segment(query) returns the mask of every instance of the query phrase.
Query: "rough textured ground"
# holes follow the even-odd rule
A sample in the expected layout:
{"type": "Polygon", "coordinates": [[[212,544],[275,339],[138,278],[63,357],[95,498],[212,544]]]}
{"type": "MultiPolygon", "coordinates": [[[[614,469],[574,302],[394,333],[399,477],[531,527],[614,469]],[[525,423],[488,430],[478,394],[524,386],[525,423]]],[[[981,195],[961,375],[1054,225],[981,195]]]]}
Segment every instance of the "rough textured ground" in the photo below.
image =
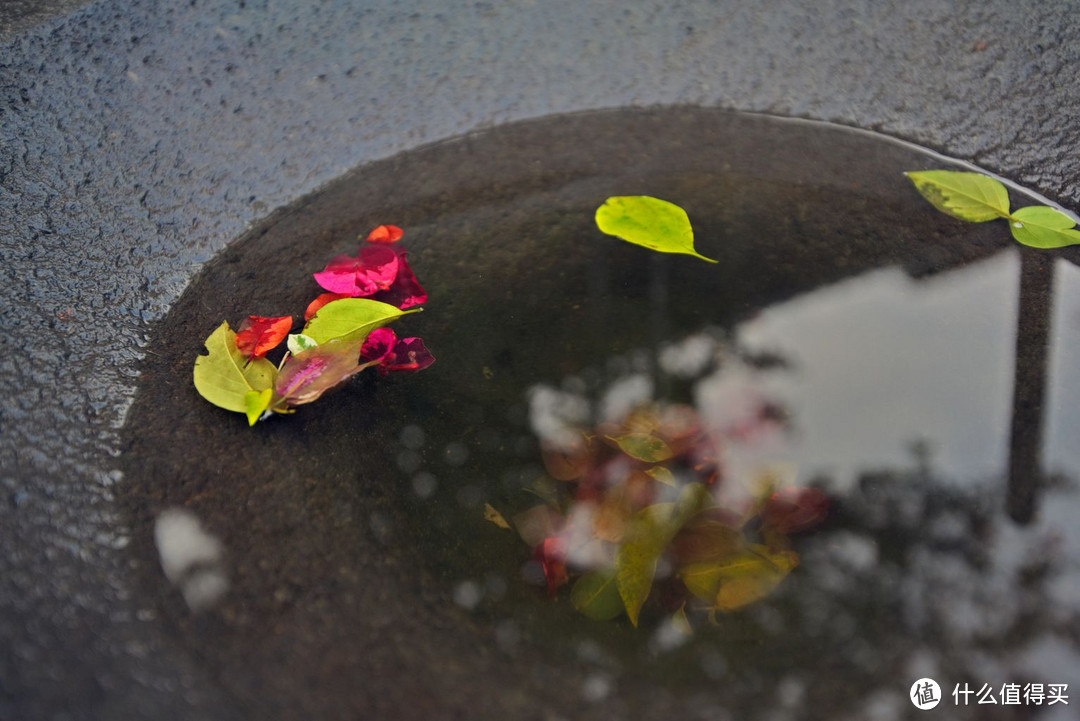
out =
{"type": "Polygon", "coordinates": [[[226,718],[232,713],[146,616],[137,616],[123,581],[123,536],[116,531],[109,489],[117,480],[117,433],[131,400],[149,324],[163,316],[201,265],[255,221],[358,164],[445,137],[512,120],[596,108],[687,103],[831,120],[900,136],[979,163],[1071,206],[1080,205],[1077,45],[1080,21],[1068,3],[946,2],[697,3],[528,1],[468,4],[450,10],[444,2],[192,2],[188,4],[115,1],[94,3],[26,29],[12,25],[0,53],[0,315],[7,348],[0,367],[6,397],[0,415],[0,636],[0,718],[226,718]]]}

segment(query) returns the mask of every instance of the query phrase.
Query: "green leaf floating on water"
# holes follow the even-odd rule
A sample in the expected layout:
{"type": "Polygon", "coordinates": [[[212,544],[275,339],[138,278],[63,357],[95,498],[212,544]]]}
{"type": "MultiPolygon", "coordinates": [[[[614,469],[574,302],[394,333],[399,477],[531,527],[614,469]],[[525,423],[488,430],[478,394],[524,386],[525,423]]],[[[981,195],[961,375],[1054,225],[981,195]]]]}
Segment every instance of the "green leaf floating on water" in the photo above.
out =
{"type": "Polygon", "coordinates": [[[644,508],[632,517],[625,541],[618,549],[615,561],[616,582],[629,619],[633,625],[637,626],[640,610],[650,592],[655,574],[658,560],[683,525],[706,505],[711,496],[701,482],[685,485],[675,503],[661,503],[644,508]]]}
{"type": "Polygon", "coordinates": [[[922,196],[941,211],[954,217],[971,222],[984,222],[1009,216],[1009,200],[1007,190],[1001,182],[980,173],[956,171],[932,170],[905,173],[922,196]]]}
{"type": "Polygon", "coordinates": [[[245,394],[246,415],[250,426],[255,424],[269,407],[273,396],[273,390],[269,388],[259,391],[252,390],[245,394]]]}
{"type": "Polygon", "coordinates": [[[625,608],[617,586],[615,569],[591,570],[581,576],[576,582],[571,592],[570,599],[574,608],[584,615],[595,620],[607,621],[617,617],[625,608]]]}
{"type": "Polygon", "coordinates": [[[700,255],[694,248],[694,235],[688,216],[682,208],[670,202],[648,196],[618,196],[609,198],[596,210],[595,221],[601,232],[659,252],[685,254],[713,263],[718,261],[700,255]]]}
{"type": "Polygon", "coordinates": [[[272,387],[276,374],[275,366],[263,357],[250,361],[237,350],[235,332],[231,330],[227,322],[223,322],[204,342],[209,355],[197,356],[194,367],[194,384],[200,395],[212,404],[230,411],[247,414],[249,407],[246,394],[253,391],[262,392],[272,387]]]}
{"type": "Polygon", "coordinates": [[[1045,206],[1030,206],[1015,210],[1009,221],[1010,229],[1015,240],[1027,246],[1046,249],[1063,247],[1080,243],[1080,231],[1075,229],[1075,221],[1055,209],[1045,206]]]}
{"type": "Polygon", "coordinates": [[[384,326],[405,314],[418,311],[403,311],[394,306],[365,298],[346,298],[330,302],[321,308],[305,327],[302,333],[321,345],[333,339],[350,340],[363,340],[371,330],[384,326]]]}

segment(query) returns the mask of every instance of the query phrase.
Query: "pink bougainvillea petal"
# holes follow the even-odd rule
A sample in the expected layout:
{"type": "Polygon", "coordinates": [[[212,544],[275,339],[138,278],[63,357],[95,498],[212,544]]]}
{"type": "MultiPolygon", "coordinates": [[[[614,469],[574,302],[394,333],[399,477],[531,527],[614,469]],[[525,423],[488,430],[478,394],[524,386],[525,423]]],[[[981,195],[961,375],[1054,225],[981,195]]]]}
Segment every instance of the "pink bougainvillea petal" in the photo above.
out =
{"type": "Polygon", "coordinates": [[[353,297],[364,297],[390,288],[398,274],[399,262],[398,255],[390,248],[380,245],[370,245],[362,247],[357,257],[342,255],[335,256],[321,272],[312,274],[317,283],[327,291],[353,297]]]}
{"type": "Polygon", "coordinates": [[[343,382],[366,367],[358,362],[361,343],[354,341],[342,341],[332,340],[291,357],[284,363],[275,381],[275,393],[288,407],[309,403],[319,398],[322,394],[343,382]]]}
{"type": "Polygon", "coordinates": [[[397,340],[396,335],[392,329],[385,327],[374,329],[369,333],[362,346],[360,356],[360,362],[366,364],[382,362],[391,352],[397,340]]]}
{"type": "Polygon", "coordinates": [[[403,230],[397,226],[391,225],[380,225],[371,231],[365,239],[367,243],[380,243],[391,244],[400,240],[403,235],[403,230]]]}
{"type": "Polygon", "coordinates": [[[321,308],[331,302],[337,300],[352,297],[351,295],[342,293],[323,293],[315,298],[306,308],[304,316],[305,322],[310,321],[321,308]]]}
{"type": "Polygon", "coordinates": [[[250,316],[239,325],[236,337],[236,347],[248,359],[260,358],[282,342],[288,334],[292,326],[292,316],[274,317],[250,316]]]}
{"type": "Polygon", "coordinates": [[[398,251],[397,255],[399,264],[396,278],[393,283],[388,289],[374,294],[373,299],[392,305],[401,309],[405,309],[425,303],[428,298],[426,291],[422,288],[406,260],[406,252],[398,251]]]}
{"type": "Polygon", "coordinates": [[[434,357],[424,345],[421,339],[417,337],[398,339],[390,351],[379,364],[379,371],[384,374],[392,371],[415,372],[428,367],[435,361],[434,357]]]}

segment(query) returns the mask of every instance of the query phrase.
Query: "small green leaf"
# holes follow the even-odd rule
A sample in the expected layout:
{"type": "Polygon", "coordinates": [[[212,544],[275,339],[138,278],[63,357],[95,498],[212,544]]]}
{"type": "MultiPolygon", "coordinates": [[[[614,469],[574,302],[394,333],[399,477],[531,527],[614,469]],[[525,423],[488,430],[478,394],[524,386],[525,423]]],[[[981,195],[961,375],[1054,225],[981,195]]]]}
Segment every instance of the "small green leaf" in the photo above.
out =
{"type": "Polygon", "coordinates": [[[941,211],[959,219],[971,222],[983,222],[1009,216],[1009,202],[1007,190],[1002,183],[981,173],[936,170],[905,173],[922,196],[941,211]]]}
{"type": "Polygon", "coordinates": [[[655,574],[658,559],[687,520],[703,508],[710,498],[708,491],[702,483],[691,483],[684,487],[675,503],[661,503],[644,508],[632,517],[625,541],[618,549],[615,560],[616,582],[628,616],[633,625],[637,626],[640,610],[649,594],[655,574]]]}
{"type": "Polygon", "coordinates": [[[667,468],[663,466],[655,466],[646,470],[645,473],[658,482],[673,487],[677,486],[676,480],[672,472],[667,468]]]}
{"type": "Polygon", "coordinates": [[[370,331],[388,324],[402,315],[417,311],[403,311],[391,305],[364,298],[347,298],[333,301],[320,308],[314,317],[304,327],[303,334],[311,338],[319,345],[333,339],[350,340],[363,340],[370,331]]]}
{"type": "Polygon", "coordinates": [[[671,458],[673,454],[668,445],[661,439],[646,433],[631,433],[617,437],[606,436],[607,439],[617,444],[622,452],[635,459],[650,463],[657,463],[671,458]]]}
{"type": "Polygon", "coordinates": [[[601,569],[587,572],[578,579],[571,592],[570,599],[574,608],[587,617],[597,620],[610,620],[619,615],[625,608],[616,583],[616,574],[614,569],[601,569]]]}
{"type": "Polygon", "coordinates": [[[596,210],[595,221],[601,232],[659,252],[687,254],[712,263],[718,262],[698,254],[694,248],[693,230],[686,212],[680,207],[667,201],[648,196],[618,196],[609,198],[596,210]]]}
{"type": "Polygon", "coordinates": [[[318,344],[314,339],[307,335],[301,334],[290,334],[287,339],[287,347],[291,355],[297,355],[306,350],[316,347],[318,344]]]}
{"type": "Polygon", "coordinates": [[[193,378],[196,389],[203,398],[216,406],[238,413],[248,413],[247,394],[251,391],[263,392],[273,385],[276,374],[275,366],[263,357],[249,361],[238,350],[236,344],[236,333],[231,330],[227,322],[223,322],[204,342],[209,355],[198,355],[194,365],[193,378]]]}
{"type": "Polygon", "coordinates": [[[1046,249],[1063,247],[1080,243],[1080,231],[1074,229],[1076,224],[1071,218],[1052,208],[1045,206],[1031,206],[1017,209],[1009,219],[1010,229],[1015,240],[1027,246],[1046,249]]]}
{"type": "Polygon", "coordinates": [[[261,391],[248,391],[245,395],[246,414],[250,426],[254,425],[268,408],[273,397],[273,393],[272,389],[268,388],[261,391]]]}

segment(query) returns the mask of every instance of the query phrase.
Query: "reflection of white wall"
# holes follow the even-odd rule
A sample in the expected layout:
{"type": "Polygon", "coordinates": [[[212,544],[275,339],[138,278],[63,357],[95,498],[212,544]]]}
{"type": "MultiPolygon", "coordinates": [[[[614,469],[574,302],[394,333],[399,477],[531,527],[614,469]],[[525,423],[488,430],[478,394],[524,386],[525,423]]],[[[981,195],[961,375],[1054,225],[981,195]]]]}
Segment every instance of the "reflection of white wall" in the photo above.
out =
{"type": "Polygon", "coordinates": [[[1076,477],[1080,468],[1080,268],[1065,261],[1058,261],[1055,267],[1055,291],[1052,333],[1052,348],[1050,357],[1051,381],[1045,452],[1046,468],[1067,470],[1076,477]]]}
{"type": "Polygon", "coordinates": [[[756,350],[777,350],[795,363],[794,372],[768,374],[767,384],[792,410],[798,434],[793,457],[806,472],[829,471],[841,485],[851,482],[860,470],[911,465],[908,442],[921,437],[932,441],[934,469],[947,478],[966,479],[1000,477],[1006,461],[1012,385],[1019,256],[1009,251],[974,265],[922,280],[911,280],[898,268],[876,271],[811,293],[765,311],[736,330],[739,343],[756,350]]]}

